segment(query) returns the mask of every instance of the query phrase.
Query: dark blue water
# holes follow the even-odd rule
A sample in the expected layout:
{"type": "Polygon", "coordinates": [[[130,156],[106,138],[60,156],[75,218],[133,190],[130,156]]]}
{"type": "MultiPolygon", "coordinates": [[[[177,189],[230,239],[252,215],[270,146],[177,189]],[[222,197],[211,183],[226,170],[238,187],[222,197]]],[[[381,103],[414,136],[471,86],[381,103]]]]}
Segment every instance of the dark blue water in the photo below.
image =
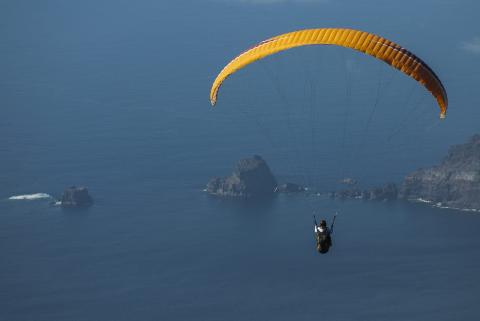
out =
{"type": "Polygon", "coordinates": [[[322,191],[337,188],[336,180],[347,176],[356,178],[365,186],[399,180],[416,167],[434,165],[453,143],[461,143],[478,130],[479,109],[475,89],[480,77],[478,55],[462,46],[477,36],[478,24],[471,10],[476,2],[414,2],[418,12],[403,4],[381,5],[375,1],[314,3],[284,2],[273,3],[210,1],[197,2],[101,1],[68,4],[62,1],[5,1],[0,4],[1,96],[0,145],[0,320],[310,320],[317,317],[328,320],[445,320],[474,319],[480,313],[476,300],[480,292],[479,215],[400,202],[334,201],[318,197],[282,196],[262,204],[243,204],[212,199],[201,191],[213,175],[228,175],[237,159],[260,153],[280,180],[292,180],[322,191]],[[450,108],[446,122],[438,122],[435,101],[410,79],[363,55],[334,48],[305,48],[271,57],[239,72],[222,86],[217,109],[209,106],[208,95],[211,82],[227,60],[263,38],[301,27],[347,26],[380,33],[401,43],[422,57],[438,72],[449,92],[450,108]],[[49,205],[49,200],[13,201],[10,196],[43,192],[58,198],[64,188],[73,184],[88,186],[96,204],[87,210],[64,210],[49,205]],[[312,228],[312,212],[329,219],[338,211],[333,250],[322,257],[315,252],[312,228]],[[393,10],[399,19],[385,19],[393,10]]]}

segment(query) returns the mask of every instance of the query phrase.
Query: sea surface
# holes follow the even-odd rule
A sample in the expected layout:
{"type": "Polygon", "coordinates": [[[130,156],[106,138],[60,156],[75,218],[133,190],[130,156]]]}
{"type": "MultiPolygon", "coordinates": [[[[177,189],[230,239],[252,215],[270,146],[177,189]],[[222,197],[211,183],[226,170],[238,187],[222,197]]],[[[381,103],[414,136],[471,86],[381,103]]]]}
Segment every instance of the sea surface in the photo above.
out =
{"type": "MultiPolygon", "coordinates": [[[[4,1],[0,7],[0,65],[0,317],[1,321],[164,320],[475,320],[480,314],[478,299],[480,292],[480,214],[435,208],[423,203],[343,201],[312,195],[282,195],[265,202],[237,202],[209,197],[203,190],[210,177],[230,175],[237,160],[257,154],[263,156],[280,182],[296,182],[320,193],[341,188],[337,181],[350,176],[365,188],[397,181],[416,168],[437,164],[453,144],[460,144],[479,131],[479,100],[474,91],[480,78],[478,57],[463,50],[455,34],[479,26],[465,3],[419,1],[415,13],[406,6],[383,7],[374,1],[352,2],[347,6],[338,1],[310,3],[291,1],[119,1],[101,0],[72,3],[64,1],[4,1]],[[216,108],[209,106],[209,88],[215,76],[230,59],[259,40],[293,29],[342,25],[376,32],[403,43],[429,62],[443,80],[451,98],[448,119],[440,122],[436,102],[421,86],[385,65],[358,53],[337,48],[301,48],[262,60],[230,77],[222,87],[216,108]],[[316,254],[313,233],[313,215],[330,221],[337,212],[332,250],[324,255],[316,254]],[[70,185],[87,186],[96,204],[87,209],[62,209],[54,203],[70,185]],[[398,20],[381,18],[395,8],[398,20]],[[429,8],[435,11],[426,17],[420,10],[429,8]],[[441,24],[447,17],[454,27],[441,24]]],[[[465,42],[475,35],[465,33],[465,42]]]]}

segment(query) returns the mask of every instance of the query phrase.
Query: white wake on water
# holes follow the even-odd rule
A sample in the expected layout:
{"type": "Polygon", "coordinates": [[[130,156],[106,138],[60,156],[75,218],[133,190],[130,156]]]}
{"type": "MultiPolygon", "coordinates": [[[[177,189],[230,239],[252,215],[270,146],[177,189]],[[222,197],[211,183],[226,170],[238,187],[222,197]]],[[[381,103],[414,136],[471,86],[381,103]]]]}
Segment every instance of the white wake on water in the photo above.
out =
{"type": "Polygon", "coordinates": [[[46,193],[36,193],[32,194],[16,195],[15,195],[8,198],[10,200],[31,200],[48,199],[52,199],[54,198],[50,195],[46,193]]]}

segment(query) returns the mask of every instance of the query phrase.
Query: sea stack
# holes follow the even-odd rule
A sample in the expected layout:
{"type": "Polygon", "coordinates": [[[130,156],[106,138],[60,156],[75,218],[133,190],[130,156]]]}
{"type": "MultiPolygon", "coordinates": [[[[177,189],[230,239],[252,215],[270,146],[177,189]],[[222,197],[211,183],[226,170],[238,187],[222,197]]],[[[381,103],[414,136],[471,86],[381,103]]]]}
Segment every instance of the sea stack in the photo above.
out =
{"type": "Polygon", "coordinates": [[[238,161],[231,176],[225,177],[217,177],[213,178],[208,182],[206,190],[210,195],[229,198],[249,199],[256,198],[265,198],[273,196],[277,185],[277,182],[266,162],[259,155],[255,155],[251,158],[246,158],[238,161]]]}
{"type": "Polygon", "coordinates": [[[93,204],[93,200],[89,194],[86,187],[81,187],[71,186],[64,191],[61,201],[61,206],[68,208],[82,208],[90,206],[93,204]]]}

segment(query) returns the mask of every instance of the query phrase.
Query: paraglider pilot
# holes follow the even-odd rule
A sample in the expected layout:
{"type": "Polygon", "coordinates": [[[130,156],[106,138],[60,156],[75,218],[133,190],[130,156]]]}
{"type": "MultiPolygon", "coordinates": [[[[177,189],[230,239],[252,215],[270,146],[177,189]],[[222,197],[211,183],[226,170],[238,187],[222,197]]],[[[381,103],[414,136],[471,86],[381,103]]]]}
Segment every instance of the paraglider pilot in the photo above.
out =
{"type": "Polygon", "coordinates": [[[329,229],[326,222],[323,218],[320,222],[320,224],[317,223],[315,217],[314,218],[314,230],[316,241],[316,247],[318,252],[323,254],[328,252],[330,247],[332,246],[332,242],[331,237],[333,227],[333,223],[332,221],[332,225],[329,229]]]}

